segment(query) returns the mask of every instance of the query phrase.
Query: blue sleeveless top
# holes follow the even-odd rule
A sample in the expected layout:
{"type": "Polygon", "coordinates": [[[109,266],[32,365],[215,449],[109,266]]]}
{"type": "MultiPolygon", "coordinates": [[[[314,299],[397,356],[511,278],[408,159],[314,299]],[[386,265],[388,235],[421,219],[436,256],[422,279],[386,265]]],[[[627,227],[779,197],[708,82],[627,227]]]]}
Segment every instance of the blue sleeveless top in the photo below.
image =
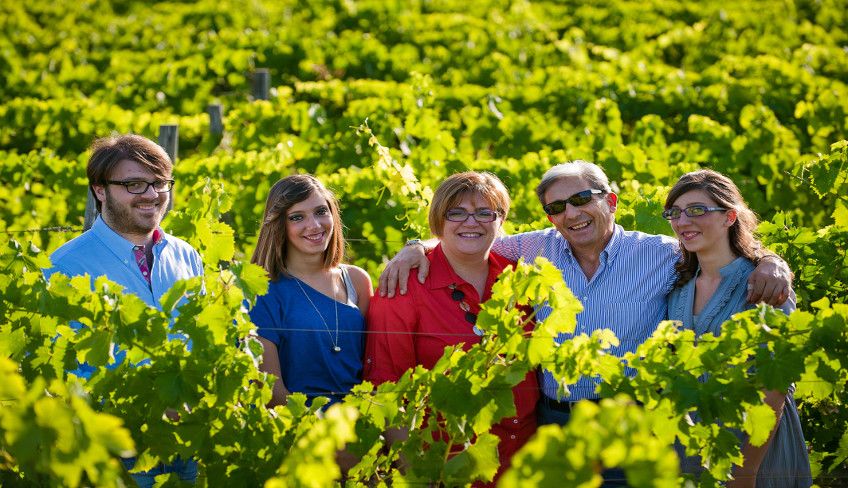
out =
{"type": "Polygon", "coordinates": [[[340,265],[347,290],[348,303],[338,302],[293,277],[282,275],[279,280],[270,282],[267,294],[259,297],[255,306],[250,312],[251,319],[258,328],[258,335],[277,345],[283,382],[289,391],[304,393],[310,401],[317,396],[327,396],[333,403],[340,400],[355,385],[361,382],[364,347],[364,318],[356,305],[356,294],[344,265],[340,265]],[[338,335],[336,336],[336,306],[338,313],[338,335]]]}

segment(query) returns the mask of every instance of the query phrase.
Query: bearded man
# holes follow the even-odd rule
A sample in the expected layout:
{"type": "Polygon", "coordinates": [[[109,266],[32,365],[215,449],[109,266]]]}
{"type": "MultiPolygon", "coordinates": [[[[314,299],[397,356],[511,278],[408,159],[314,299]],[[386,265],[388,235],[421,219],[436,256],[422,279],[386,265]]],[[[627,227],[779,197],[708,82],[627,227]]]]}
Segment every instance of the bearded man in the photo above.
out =
{"type": "MultiPolygon", "coordinates": [[[[57,272],[71,277],[89,274],[92,285],[95,279],[103,275],[124,287],[124,292],[136,295],[150,306],[161,309],[160,299],[177,281],[202,275],[203,269],[200,254],[187,243],[162,231],[160,224],[166,212],[173,184],[172,163],[166,152],[153,141],[138,135],[130,134],[102,138],[93,143],[87,171],[90,192],[94,196],[99,215],[90,229],[58,248],[51,256],[53,267],[44,273],[48,277],[57,272]]],[[[149,471],[130,474],[141,487],[153,487],[157,475],[174,472],[184,481],[195,482],[198,464],[193,460],[177,459],[168,464],[161,464],[149,471]]],[[[95,369],[89,365],[80,364],[71,374],[84,378],[89,378],[95,369]]],[[[126,353],[117,346],[114,365],[123,363],[126,353]]],[[[122,459],[128,470],[134,467],[136,458],[122,459]]],[[[179,418],[175,411],[168,411],[168,416],[173,419],[179,418]]]]}

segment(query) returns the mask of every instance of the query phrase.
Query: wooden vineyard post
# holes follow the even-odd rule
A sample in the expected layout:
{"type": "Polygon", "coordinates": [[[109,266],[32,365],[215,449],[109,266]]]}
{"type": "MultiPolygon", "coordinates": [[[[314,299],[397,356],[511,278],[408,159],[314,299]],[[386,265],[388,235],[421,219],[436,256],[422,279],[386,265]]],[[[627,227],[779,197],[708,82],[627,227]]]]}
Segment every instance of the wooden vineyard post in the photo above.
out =
{"type": "Polygon", "coordinates": [[[223,135],[224,130],[223,113],[223,106],[218,103],[208,105],[207,110],[210,122],[210,134],[215,138],[220,139],[223,135]]]}
{"type": "Polygon", "coordinates": [[[253,79],[253,96],[255,100],[268,100],[270,91],[270,74],[268,68],[260,68],[255,71],[253,79]]]}
{"type": "MultiPolygon", "coordinates": [[[[176,164],[178,151],[178,125],[174,124],[164,124],[160,126],[158,143],[166,152],[174,165],[176,164]]],[[[174,197],[172,192],[169,199],[167,210],[166,212],[171,210],[173,207],[174,197]]]]}

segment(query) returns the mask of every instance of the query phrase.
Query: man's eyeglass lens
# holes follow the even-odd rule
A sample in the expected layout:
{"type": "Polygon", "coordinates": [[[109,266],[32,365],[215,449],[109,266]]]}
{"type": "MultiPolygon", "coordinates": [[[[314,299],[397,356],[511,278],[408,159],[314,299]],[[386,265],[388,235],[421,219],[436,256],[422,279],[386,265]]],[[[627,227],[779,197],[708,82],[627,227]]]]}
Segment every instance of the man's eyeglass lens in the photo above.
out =
{"type": "Polygon", "coordinates": [[[588,203],[592,200],[592,195],[605,193],[604,191],[596,189],[589,189],[577,193],[564,200],[558,200],[547,204],[543,206],[544,211],[549,215],[555,215],[565,211],[567,203],[577,207],[582,206],[588,203]]]}
{"type": "Polygon", "coordinates": [[[158,180],[153,182],[139,181],[132,180],[134,181],[107,181],[107,183],[111,184],[124,186],[130,194],[142,194],[146,192],[151,185],[156,193],[168,193],[172,188],[175,180],[158,180]]]}
{"type": "Polygon", "coordinates": [[[480,209],[473,212],[469,212],[461,208],[456,208],[446,211],[446,219],[453,222],[465,222],[470,214],[478,222],[485,223],[492,222],[497,218],[498,214],[496,211],[488,209],[480,209]]]}
{"type": "Polygon", "coordinates": [[[718,211],[724,211],[728,209],[717,207],[711,207],[703,205],[692,205],[681,210],[679,207],[673,207],[665,210],[661,213],[663,217],[668,220],[675,220],[680,218],[681,214],[684,214],[688,217],[698,217],[704,215],[709,212],[718,211]]]}

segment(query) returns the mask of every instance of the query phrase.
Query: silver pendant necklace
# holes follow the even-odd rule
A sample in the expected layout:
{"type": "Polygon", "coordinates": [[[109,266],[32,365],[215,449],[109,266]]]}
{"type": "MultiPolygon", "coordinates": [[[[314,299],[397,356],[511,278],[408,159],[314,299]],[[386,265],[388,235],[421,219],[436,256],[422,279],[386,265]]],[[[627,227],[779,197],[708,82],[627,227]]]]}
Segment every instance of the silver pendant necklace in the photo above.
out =
{"type": "Polygon", "coordinates": [[[331,331],[326,321],[301,284],[301,280],[299,278],[292,276],[303,294],[319,317],[329,336],[332,344],[332,351],[336,353],[341,352],[341,348],[338,344],[339,323],[338,318],[338,303],[336,296],[335,283],[333,283],[333,298],[335,314],[335,326],[334,333],[331,331]]]}

